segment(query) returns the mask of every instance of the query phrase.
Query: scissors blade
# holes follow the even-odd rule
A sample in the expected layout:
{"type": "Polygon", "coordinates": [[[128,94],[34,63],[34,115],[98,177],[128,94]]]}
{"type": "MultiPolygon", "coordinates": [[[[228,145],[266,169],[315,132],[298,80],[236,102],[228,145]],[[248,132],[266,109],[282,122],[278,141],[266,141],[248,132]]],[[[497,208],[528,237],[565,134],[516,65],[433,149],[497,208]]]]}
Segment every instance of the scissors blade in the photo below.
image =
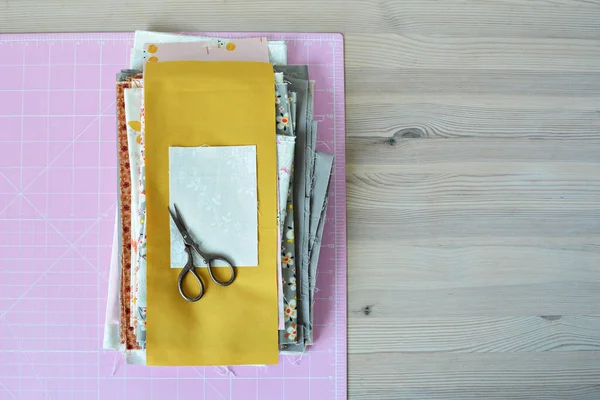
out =
{"type": "Polygon", "coordinates": [[[192,245],[193,242],[185,225],[181,218],[181,214],[175,203],[174,205],[175,211],[174,213],[170,206],[168,209],[170,214],[174,222],[181,234],[186,245],[192,245]]]}

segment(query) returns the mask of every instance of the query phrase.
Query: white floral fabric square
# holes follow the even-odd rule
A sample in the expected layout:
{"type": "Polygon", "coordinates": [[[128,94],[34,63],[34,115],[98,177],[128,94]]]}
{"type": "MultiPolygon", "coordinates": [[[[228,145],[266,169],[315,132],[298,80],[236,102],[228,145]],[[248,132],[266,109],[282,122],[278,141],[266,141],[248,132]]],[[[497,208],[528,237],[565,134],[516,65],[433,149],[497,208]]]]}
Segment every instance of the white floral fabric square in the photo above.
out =
{"type": "MultiPolygon", "coordinates": [[[[249,266],[258,266],[258,218],[256,158],[256,146],[224,146],[220,147],[169,147],[170,204],[176,204],[191,235],[204,251],[225,256],[231,260],[236,267],[249,266]]],[[[181,234],[171,219],[170,229],[171,261],[171,268],[182,268],[188,260],[181,234]]],[[[195,266],[206,266],[195,253],[195,266]]]]}

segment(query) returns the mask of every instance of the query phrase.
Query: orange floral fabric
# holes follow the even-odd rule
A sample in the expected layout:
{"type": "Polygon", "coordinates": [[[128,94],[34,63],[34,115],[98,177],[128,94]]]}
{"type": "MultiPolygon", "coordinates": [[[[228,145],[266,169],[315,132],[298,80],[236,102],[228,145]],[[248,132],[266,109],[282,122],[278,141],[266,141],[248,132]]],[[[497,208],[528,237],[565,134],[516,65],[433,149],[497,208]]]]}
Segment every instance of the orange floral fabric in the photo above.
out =
{"type": "Polygon", "coordinates": [[[131,181],[125,112],[124,89],[132,87],[130,78],[124,82],[117,82],[116,89],[117,119],[117,148],[119,179],[120,215],[122,244],[121,253],[121,264],[122,270],[121,274],[120,297],[120,340],[127,350],[136,350],[140,348],[137,342],[133,327],[130,325],[131,313],[131,286],[130,282],[131,278],[131,241],[126,239],[131,237],[131,181]]]}

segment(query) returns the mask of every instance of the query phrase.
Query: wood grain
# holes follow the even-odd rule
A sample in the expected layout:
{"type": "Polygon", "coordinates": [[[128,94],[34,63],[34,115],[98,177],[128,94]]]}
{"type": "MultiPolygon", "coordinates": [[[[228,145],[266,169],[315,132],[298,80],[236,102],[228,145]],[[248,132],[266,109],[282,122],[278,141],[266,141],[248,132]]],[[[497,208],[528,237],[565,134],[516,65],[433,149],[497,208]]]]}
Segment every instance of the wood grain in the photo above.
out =
{"type": "Polygon", "coordinates": [[[515,400],[530,400],[534,399],[553,400],[597,400],[600,393],[600,385],[521,385],[513,387],[479,386],[457,386],[444,388],[432,387],[405,387],[397,385],[392,388],[381,386],[368,392],[358,389],[351,383],[350,388],[352,394],[351,398],[360,399],[379,399],[383,400],[412,399],[443,400],[451,399],[472,400],[504,400],[508,399],[515,400]]]}
{"type": "Polygon", "coordinates": [[[597,18],[600,6],[598,0],[493,0],[482,2],[467,2],[460,0],[444,0],[432,2],[417,0],[396,1],[392,0],[327,0],[306,0],[300,4],[284,0],[257,0],[250,2],[243,0],[173,0],[168,2],[157,0],[105,0],[101,2],[90,0],[43,0],[43,12],[40,8],[41,0],[1,0],[0,5],[0,30],[5,32],[84,31],[128,31],[147,28],[169,31],[331,31],[350,33],[409,33],[435,37],[452,36],[468,38],[486,37],[596,39],[600,37],[600,28],[597,18]],[[272,10],[287,9],[292,18],[271,18],[272,10]]]}
{"type": "Polygon", "coordinates": [[[437,138],[460,137],[549,139],[600,139],[600,113],[595,105],[600,102],[600,98],[550,98],[527,96],[526,100],[516,97],[497,95],[468,94],[453,96],[446,96],[438,94],[414,95],[409,93],[394,95],[380,94],[376,96],[355,96],[348,104],[348,114],[354,116],[349,123],[350,130],[358,136],[391,136],[396,135],[406,138],[437,138]],[[523,100],[526,104],[518,105],[523,100]]]}
{"type": "Polygon", "coordinates": [[[367,386],[376,387],[379,380],[397,379],[398,385],[407,386],[420,386],[441,387],[454,386],[456,381],[461,381],[468,385],[477,386],[493,385],[498,387],[507,386],[526,385],[531,383],[557,385],[565,384],[592,385],[597,384],[600,374],[600,351],[587,351],[583,352],[545,352],[522,354],[515,352],[502,353],[410,354],[399,355],[390,352],[366,355],[354,355],[350,357],[368,366],[363,374],[371,378],[367,386]],[[403,363],[393,370],[386,367],[384,360],[401,356],[403,363]]]}
{"type": "Polygon", "coordinates": [[[547,315],[532,317],[436,317],[429,318],[419,317],[410,318],[381,317],[377,306],[372,306],[369,315],[364,314],[364,310],[360,309],[348,327],[352,336],[357,339],[350,346],[352,354],[367,354],[379,351],[384,346],[388,352],[410,354],[467,353],[539,352],[556,351],[600,351],[600,316],[571,316],[547,315]]]}
{"type": "MultiPolygon", "coordinates": [[[[597,269],[600,262],[600,246],[594,243],[587,244],[582,240],[575,244],[567,244],[563,237],[555,238],[554,242],[543,240],[526,240],[520,237],[509,243],[488,238],[487,243],[482,240],[475,243],[466,240],[416,244],[414,241],[376,240],[351,240],[352,246],[349,250],[349,254],[356,263],[369,266],[367,270],[356,272],[361,282],[354,282],[357,288],[372,288],[380,284],[380,275],[386,273],[389,283],[383,288],[390,287],[403,291],[434,289],[457,290],[478,286],[492,291],[494,287],[517,285],[541,285],[564,281],[584,283],[594,282],[597,277],[597,269]],[[563,268],[567,264],[571,268],[563,268]]],[[[399,308],[398,313],[404,312],[399,308]]]]}
{"type": "MultiPolygon", "coordinates": [[[[338,31],[346,35],[348,238],[349,395],[351,399],[600,399],[600,108],[600,2],[596,0],[496,0],[480,1],[308,0],[301,3],[277,0],[172,0],[105,0],[0,0],[0,32],[161,30],[166,31],[338,31]],[[280,9],[290,18],[265,18],[280,9]]],[[[330,277],[323,273],[319,278],[324,284],[330,277]]]]}
{"type": "MultiPolygon", "coordinates": [[[[445,169],[450,171],[454,168],[463,168],[470,165],[473,170],[489,167],[493,169],[499,164],[517,167],[526,166],[534,170],[538,164],[543,163],[554,170],[585,165],[595,166],[600,162],[600,140],[572,141],[550,140],[518,140],[457,138],[452,140],[441,139],[431,140],[401,140],[401,135],[390,138],[382,137],[359,138],[355,137],[347,137],[347,166],[349,174],[357,168],[383,168],[382,173],[391,167],[409,168],[426,172],[431,168],[445,169]]],[[[592,179],[594,176],[582,175],[583,179],[592,179]]]]}
{"type": "Polygon", "coordinates": [[[521,398],[547,398],[572,399],[569,389],[576,387],[574,395],[587,399],[596,399],[600,391],[600,387],[597,383],[600,376],[600,351],[583,351],[581,352],[532,352],[432,354],[401,354],[390,352],[382,352],[374,354],[350,354],[349,361],[363,365],[359,372],[350,371],[349,388],[353,398],[365,399],[380,398],[494,398],[513,398],[514,393],[520,393],[521,398]],[[550,387],[554,388],[554,397],[545,397],[550,395],[550,387]]]}

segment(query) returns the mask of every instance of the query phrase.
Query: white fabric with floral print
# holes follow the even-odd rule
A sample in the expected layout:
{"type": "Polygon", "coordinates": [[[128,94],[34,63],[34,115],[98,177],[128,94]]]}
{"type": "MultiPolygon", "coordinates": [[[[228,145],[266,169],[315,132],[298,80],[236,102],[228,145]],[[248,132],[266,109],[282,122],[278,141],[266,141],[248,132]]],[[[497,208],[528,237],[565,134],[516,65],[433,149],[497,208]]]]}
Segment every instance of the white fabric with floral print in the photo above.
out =
{"type": "MultiPolygon", "coordinates": [[[[169,147],[169,174],[170,204],[176,204],[191,234],[206,252],[225,255],[236,267],[247,266],[252,267],[258,265],[258,240],[256,146],[222,146],[218,147],[169,147]]],[[[171,268],[182,268],[188,260],[180,232],[171,219],[171,268]]],[[[195,265],[204,266],[199,256],[195,261],[195,265]]]]}

